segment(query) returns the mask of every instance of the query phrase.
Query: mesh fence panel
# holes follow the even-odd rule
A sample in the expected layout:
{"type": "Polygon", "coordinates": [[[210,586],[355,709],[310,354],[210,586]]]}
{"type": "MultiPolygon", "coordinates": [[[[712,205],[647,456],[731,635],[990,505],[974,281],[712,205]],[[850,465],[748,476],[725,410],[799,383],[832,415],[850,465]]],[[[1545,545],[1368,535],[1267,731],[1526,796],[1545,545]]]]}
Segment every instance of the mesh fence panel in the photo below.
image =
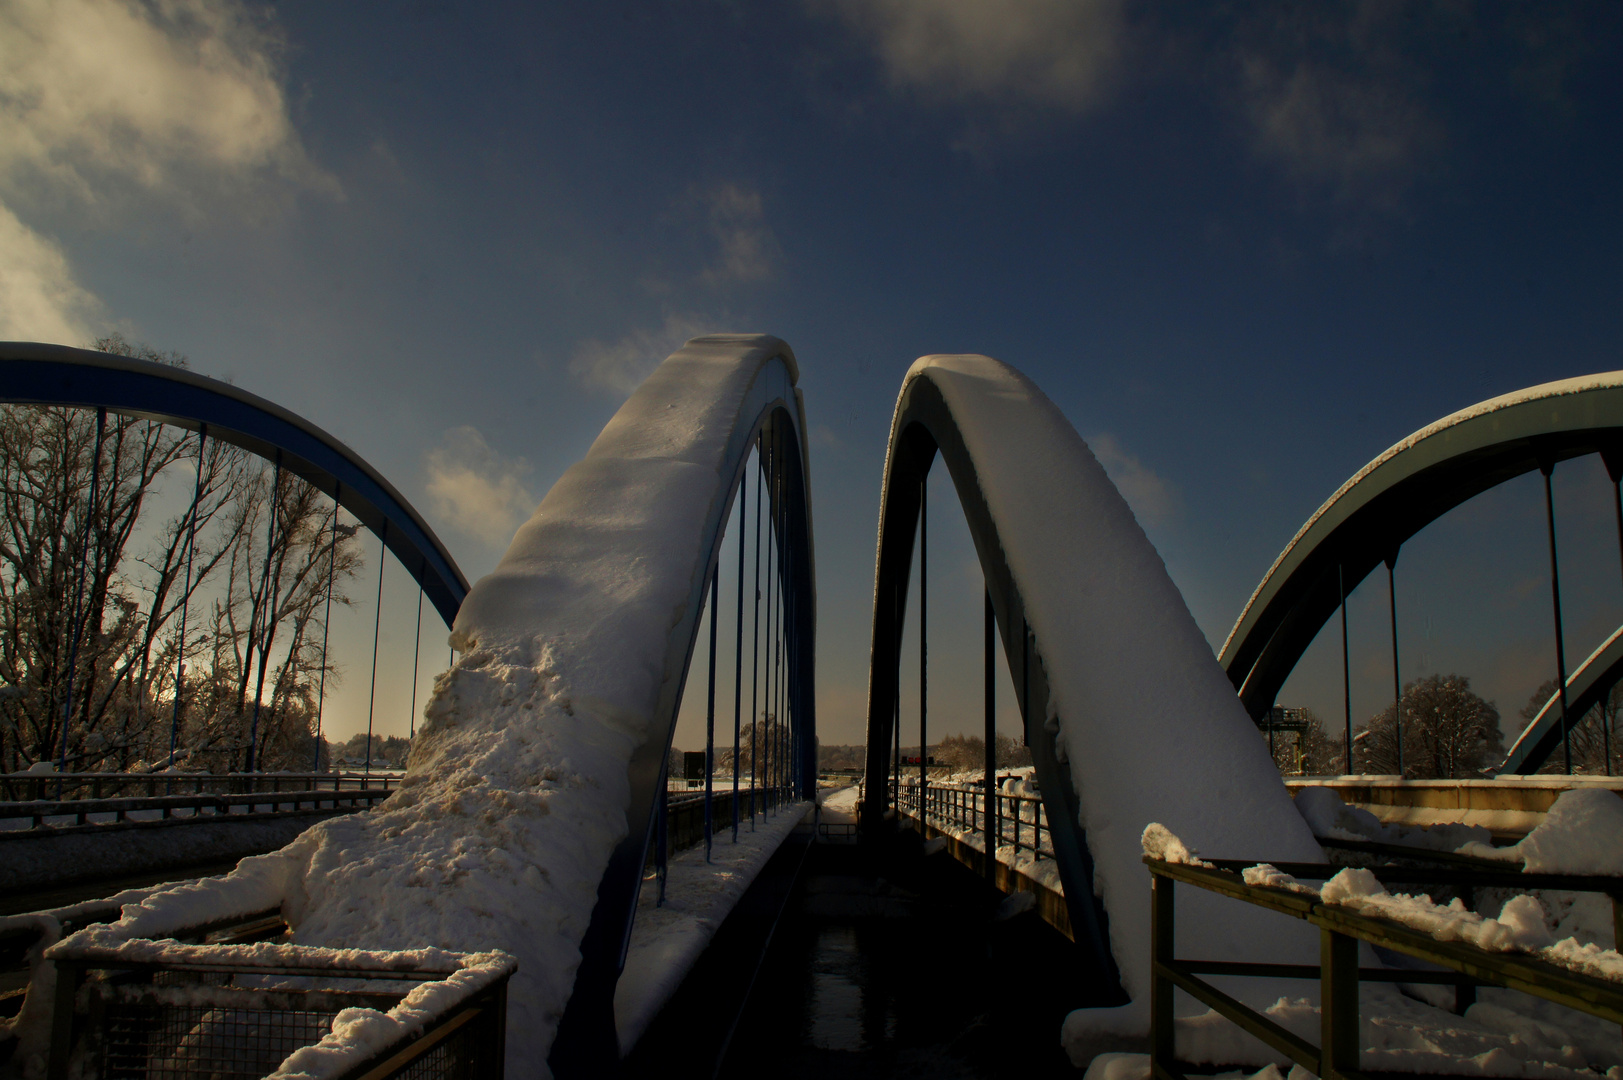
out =
{"type": "Polygon", "coordinates": [[[329,1031],[336,1012],[122,1002],[110,1001],[105,1004],[101,1076],[106,1080],[255,1080],[274,1070],[291,1052],[320,1040],[329,1031]]]}

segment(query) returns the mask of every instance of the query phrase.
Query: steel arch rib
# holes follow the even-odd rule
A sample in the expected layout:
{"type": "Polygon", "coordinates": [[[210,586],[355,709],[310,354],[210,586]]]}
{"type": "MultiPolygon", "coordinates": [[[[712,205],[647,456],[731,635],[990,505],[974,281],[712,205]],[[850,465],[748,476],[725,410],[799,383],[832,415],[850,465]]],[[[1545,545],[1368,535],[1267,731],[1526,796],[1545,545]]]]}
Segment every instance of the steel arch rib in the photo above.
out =
{"type": "Polygon", "coordinates": [[[138,359],[58,345],[24,342],[0,342],[0,401],[11,404],[91,408],[140,417],[195,430],[205,423],[210,436],[269,459],[280,453],[283,468],[330,495],[375,534],[386,532],[385,541],[449,625],[470,588],[452,557],[417,511],[381,474],[341,442],[295,413],[229,384],[182,369],[138,359]]]}
{"type": "MultiPolygon", "coordinates": [[[[1317,860],[1323,857],[1164,566],[1114,485],[1066,419],[1030,380],[1006,365],[984,356],[930,356],[915,363],[904,380],[893,419],[881,499],[871,654],[863,830],[871,838],[883,827],[898,677],[897,662],[919,504],[919,486],[938,452],[951,474],[986,580],[1017,697],[1029,671],[1022,709],[1077,942],[1091,954],[1095,988],[1119,985],[1131,1003],[1104,1024],[1113,1037],[1142,1034],[1148,1026],[1149,927],[1140,844],[1145,825],[1158,821],[1213,856],[1317,860]]],[[[1312,936],[1245,922],[1251,915],[1218,909],[1203,949],[1213,959],[1254,957],[1258,939],[1274,961],[1302,963],[1317,955],[1312,936]]],[[[1180,900],[1182,910],[1203,910],[1204,898],[1180,900]]]]}
{"type": "MultiPolygon", "coordinates": [[[[613,417],[587,456],[562,477],[525,529],[544,525],[550,504],[585,495],[607,505],[624,498],[626,513],[647,520],[649,542],[670,550],[659,562],[681,569],[681,579],[649,584],[681,600],[674,618],[642,629],[635,660],[658,674],[651,686],[654,697],[622,715],[639,733],[627,767],[626,834],[609,855],[596,888],[596,902],[580,946],[581,962],[548,1059],[557,1076],[595,1075],[620,1052],[614,1020],[614,995],[629,938],[664,778],[664,771],[713,570],[717,565],[726,526],[758,436],[771,442],[783,470],[781,493],[772,493],[768,514],[781,505],[784,533],[778,536],[777,566],[790,576],[785,590],[786,686],[802,762],[815,761],[815,567],[804,407],[795,358],[787,343],[767,335],[718,335],[694,340],[663,363],[613,417]],[[704,501],[698,512],[660,513],[668,493],[615,487],[615,458],[671,455],[673,465],[702,468],[704,501]],[[717,396],[704,402],[703,416],[669,414],[693,404],[696,388],[714,388],[717,396]],[[725,430],[719,444],[704,433],[725,430]]],[[[477,584],[455,633],[489,635],[499,625],[534,626],[535,618],[507,587],[535,573],[529,566],[510,565],[527,543],[524,529],[495,573],[477,584]]],[[[815,785],[814,765],[797,777],[800,796],[809,797],[815,785]]]]}
{"type": "Polygon", "coordinates": [[[1282,551],[1249,600],[1221,650],[1219,660],[1254,719],[1272,706],[1278,691],[1341,600],[1336,568],[1341,564],[1347,593],[1426,524],[1481,492],[1545,464],[1590,453],[1602,453],[1614,475],[1623,464],[1623,372],[1612,372],[1548,383],[1479,403],[1420,429],[1367,464],[1322,505],[1282,551]]]}
{"type": "MultiPolygon", "coordinates": [[[[1623,679],[1623,627],[1618,627],[1567,679],[1567,712],[1574,730],[1588,712],[1604,700],[1614,685],[1623,679]]],[[[1562,743],[1560,696],[1554,693],[1515,740],[1498,772],[1508,774],[1533,773],[1562,743]]]]}

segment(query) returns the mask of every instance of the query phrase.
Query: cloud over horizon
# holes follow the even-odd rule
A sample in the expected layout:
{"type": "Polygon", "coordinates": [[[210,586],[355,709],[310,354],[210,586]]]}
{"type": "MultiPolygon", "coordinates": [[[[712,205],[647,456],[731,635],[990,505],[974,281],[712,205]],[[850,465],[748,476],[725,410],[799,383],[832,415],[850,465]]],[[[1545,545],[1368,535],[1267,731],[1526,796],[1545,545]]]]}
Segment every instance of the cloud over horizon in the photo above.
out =
{"type": "Polygon", "coordinates": [[[1049,106],[1079,113],[1100,102],[1116,69],[1122,44],[1122,16],[1120,0],[1011,0],[997,5],[975,0],[834,0],[816,6],[831,11],[866,40],[881,61],[891,86],[946,100],[1049,106]]]}
{"type": "Polygon", "coordinates": [[[13,0],[0,8],[0,227],[27,254],[0,274],[0,319],[12,334],[49,340],[71,332],[79,343],[94,332],[89,323],[101,305],[79,282],[62,245],[40,230],[39,217],[69,212],[105,225],[123,195],[132,194],[185,202],[220,181],[237,184],[268,174],[280,182],[340,196],[338,182],[310,161],[292,124],[279,59],[282,44],[274,28],[235,0],[169,0],[153,6],[106,0],[13,0]]]}
{"type": "Polygon", "coordinates": [[[505,551],[520,525],[530,516],[539,500],[523,485],[531,467],[523,457],[507,458],[497,452],[476,427],[465,425],[447,430],[425,456],[426,486],[434,513],[449,527],[498,551],[505,551]]]}

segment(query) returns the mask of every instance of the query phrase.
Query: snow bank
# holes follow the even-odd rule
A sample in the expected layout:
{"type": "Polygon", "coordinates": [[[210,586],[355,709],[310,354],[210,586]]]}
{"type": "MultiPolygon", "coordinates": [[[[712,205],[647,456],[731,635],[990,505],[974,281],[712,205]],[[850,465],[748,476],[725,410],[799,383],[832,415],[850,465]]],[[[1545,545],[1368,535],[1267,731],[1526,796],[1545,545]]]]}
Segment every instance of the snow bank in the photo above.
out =
{"type": "Polygon", "coordinates": [[[1328,787],[1313,786],[1299,789],[1294,798],[1297,809],[1317,837],[1336,840],[1381,842],[1437,851],[1455,851],[1467,843],[1491,847],[1492,832],[1485,827],[1445,821],[1425,826],[1409,826],[1384,823],[1370,811],[1344,802],[1337,791],[1328,787]]]}
{"type": "MultiPolygon", "coordinates": [[[[756,419],[738,415],[753,393],[763,390],[795,407],[798,370],[786,345],[765,335],[698,338],[663,363],[608,423],[585,458],[565,472],[518,534],[495,571],[475,585],[460,609],[450,640],[461,656],[437,681],[400,787],[382,808],[319,824],[272,857],[284,860],[279,882],[251,867],[198,887],[184,902],[237,904],[277,892],[298,944],[376,950],[434,947],[461,952],[503,949],[518,959],[509,997],[507,1057],[514,1075],[550,1075],[545,1062],[579,965],[579,949],[610,854],[627,831],[628,761],[649,734],[661,698],[673,628],[707,571],[708,523],[719,517],[732,477],[720,475],[737,428],[756,419]]],[[[149,906],[183,902],[155,896],[149,906]]]]}
{"type": "Polygon", "coordinates": [[[811,802],[788,804],[775,814],[762,816],[753,830],[741,826],[737,844],[731,842],[730,831],[718,831],[709,864],[700,845],[669,859],[665,904],[657,905],[657,889],[651,881],[641,896],[625,964],[615,995],[615,1014],[622,1055],[630,1052],[662,1007],[678,989],[731,910],[787,836],[811,811],[811,802]]]}
{"type": "MultiPolygon", "coordinates": [[[[1075,1014],[1065,1027],[1072,1040],[1142,1038],[1148,1030],[1149,946],[1148,876],[1141,862],[1141,835],[1150,822],[1161,822],[1200,850],[1217,857],[1317,861],[1324,856],[1292,803],[1267,751],[1161,560],[1118,491],[1068,421],[1029,379],[998,361],[979,356],[926,356],[911,366],[902,389],[922,378],[940,388],[976,464],[986,502],[1042,656],[1058,730],[1057,749],[1071,772],[1095,869],[1095,885],[1108,913],[1111,945],[1132,1005],[1075,1014]]],[[[1304,926],[1277,914],[1189,889],[1179,890],[1178,925],[1192,957],[1316,963],[1317,938],[1304,926]]]]}
{"type": "Polygon", "coordinates": [[[1612,790],[1601,788],[1578,788],[1563,792],[1547,812],[1542,823],[1517,844],[1502,848],[1476,843],[1465,844],[1458,849],[1462,854],[1524,862],[1524,872],[1608,875],[1623,875],[1623,800],[1612,790]]]}

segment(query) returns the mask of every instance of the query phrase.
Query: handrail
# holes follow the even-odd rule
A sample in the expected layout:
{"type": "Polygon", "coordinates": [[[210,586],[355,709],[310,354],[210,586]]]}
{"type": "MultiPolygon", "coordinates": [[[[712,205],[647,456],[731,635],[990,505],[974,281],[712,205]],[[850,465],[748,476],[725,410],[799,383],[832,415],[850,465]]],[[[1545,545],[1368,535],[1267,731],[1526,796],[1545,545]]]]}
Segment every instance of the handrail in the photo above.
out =
{"type": "MultiPolygon", "coordinates": [[[[1226,860],[1205,867],[1143,858],[1152,876],[1151,1068],[1153,1080],[1188,1080],[1191,1072],[1175,1055],[1173,989],[1181,989],[1307,1070],[1327,1080],[1367,1080],[1359,1064],[1359,981],[1445,984],[1456,987],[1456,1012],[1463,1012],[1474,1000],[1477,985],[1495,985],[1525,992],[1615,1023],[1623,1023],[1623,984],[1580,973],[1526,954],[1492,952],[1460,941],[1443,941],[1400,923],[1323,902],[1315,893],[1245,883],[1239,871],[1252,863],[1226,860]],[[1174,885],[1180,882],[1302,919],[1321,929],[1321,964],[1305,965],[1193,961],[1176,958],[1174,885]],[[1323,1037],[1318,1047],[1197,976],[1202,974],[1320,980],[1323,1037]],[[1436,965],[1444,970],[1358,967],[1360,940],[1436,965]]],[[[1386,866],[1371,867],[1378,878],[1396,882],[1484,886],[1514,883],[1523,887],[1605,892],[1613,898],[1615,921],[1623,894],[1623,878],[1386,866]]],[[[1328,877],[1342,868],[1328,864],[1275,864],[1278,870],[1311,879],[1328,877]]]]}

